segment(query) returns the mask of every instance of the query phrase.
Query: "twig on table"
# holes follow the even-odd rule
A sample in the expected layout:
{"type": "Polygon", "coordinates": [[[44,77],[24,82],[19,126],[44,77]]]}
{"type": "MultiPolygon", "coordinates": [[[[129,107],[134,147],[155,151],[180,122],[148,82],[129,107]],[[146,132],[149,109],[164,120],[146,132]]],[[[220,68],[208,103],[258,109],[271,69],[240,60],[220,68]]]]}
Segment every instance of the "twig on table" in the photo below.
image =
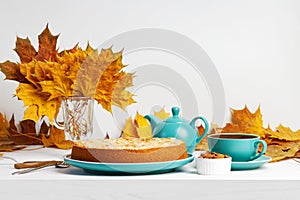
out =
{"type": "Polygon", "coordinates": [[[11,157],[5,156],[1,156],[0,158],[8,159],[13,161],[17,163],[19,162],[15,159],[11,157]]]}
{"type": "Polygon", "coordinates": [[[293,158],[293,160],[299,163],[300,163],[300,160],[297,158],[293,158]]]}

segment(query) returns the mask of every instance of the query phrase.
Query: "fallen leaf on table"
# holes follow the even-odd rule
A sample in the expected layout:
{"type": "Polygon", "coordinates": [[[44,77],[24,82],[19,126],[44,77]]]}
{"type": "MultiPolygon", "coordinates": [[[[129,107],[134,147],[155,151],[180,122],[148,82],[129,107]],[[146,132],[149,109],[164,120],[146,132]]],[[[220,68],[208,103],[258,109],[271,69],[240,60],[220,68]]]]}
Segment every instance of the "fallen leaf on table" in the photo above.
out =
{"type": "Polygon", "coordinates": [[[30,120],[24,120],[20,121],[20,126],[23,134],[32,133],[36,133],[35,125],[36,125],[34,121],[30,120]]]}
{"type": "Polygon", "coordinates": [[[286,127],[280,124],[276,129],[276,131],[272,131],[270,130],[266,133],[268,133],[268,137],[272,138],[276,138],[282,140],[291,141],[295,141],[300,140],[300,130],[294,132],[288,127],[286,127]]]}
{"type": "Polygon", "coordinates": [[[10,126],[9,126],[8,130],[10,137],[15,144],[24,145],[35,145],[42,144],[42,142],[40,136],[38,135],[37,134],[35,130],[35,123],[30,120],[25,120],[20,122],[20,123],[22,127],[27,133],[23,133],[22,130],[19,132],[16,127],[15,123],[14,114],[9,122],[10,126]],[[28,132],[31,131],[33,132],[28,132]]]}
{"type": "Polygon", "coordinates": [[[59,129],[52,126],[50,129],[50,135],[42,134],[42,141],[45,147],[56,147],[62,149],[71,149],[73,145],[73,142],[65,139],[65,135],[64,131],[59,129]]]}
{"type": "Polygon", "coordinates": [[[294,158],[300,158],[300,150],[297,152],[296,153],[294,156],[294,158]]]}
{"type": "Polygon", "coordinates": [[[44,120],[43,123],[41,125],[39,133],[42,134],[46,134],[47,135],[49,131],[50,127],[44,120]]]}
{"type": "Polygon", "coordinates": [[[294,157],[296,153],[297,153],[299,149],[296,147],[288,147],[277,145],[268,145],[268,149],[267,150],[266,155],[272,157],[272,162],[274,162],[282,160],[286,158],[290,158],[294,157]]]}
{"type": "Polygon", "coordinates": [[[0,141],[6,141],[10,140],[9,138],[9,134],[7,130],[9,126],[9,122],[7,120],[5,115],[0,112],[0,141]]]}
{"type": "Polygon", "coordinates": [[[0,152],[10,152],[23,149],[27,146],[23,145],[19,145],[11,144],[2,144],[4,145],[0,145],[0,152]]]}

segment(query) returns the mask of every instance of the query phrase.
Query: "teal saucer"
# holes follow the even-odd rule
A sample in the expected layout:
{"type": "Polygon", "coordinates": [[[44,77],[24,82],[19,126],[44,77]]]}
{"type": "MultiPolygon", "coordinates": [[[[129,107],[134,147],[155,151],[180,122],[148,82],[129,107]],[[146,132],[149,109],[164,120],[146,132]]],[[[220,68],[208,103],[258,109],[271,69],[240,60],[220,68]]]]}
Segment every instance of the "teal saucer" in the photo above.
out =
{"type": "Polygon", "coordinates": [[[262,156],[254,160],[246,162],[232,162],[231,165],[231,170],[249,170],[256,169],[269,162],[270,160],[271,162],[271,157],[266,156],[262,156]]]}
{"type": "Polygon", "coordinates": [[[65,157],[64,155],[64,161],[72,166],[84,169],[87,172],[95,174],[147,174],[164,173],[172,171],[189,163],[193,161],[195,156],[189,155],[187,159],[186,157],[185,159],[169,161],[161,162],[138,163],[109,163],[91,162],[76,160],[71,158],[70,155],[66,155],[65,157]]]}

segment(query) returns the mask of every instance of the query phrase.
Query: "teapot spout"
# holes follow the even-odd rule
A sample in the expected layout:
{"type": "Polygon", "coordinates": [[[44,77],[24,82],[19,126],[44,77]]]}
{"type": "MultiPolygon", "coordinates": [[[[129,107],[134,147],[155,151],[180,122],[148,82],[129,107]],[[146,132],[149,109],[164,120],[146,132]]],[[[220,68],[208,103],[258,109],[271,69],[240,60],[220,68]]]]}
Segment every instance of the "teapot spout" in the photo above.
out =
{"type": "Polygon", "coordinates": [[[160,119],[152,115],[147,115],[143,117],[145,118],[149,121],[151,125],[152,130],[153,132],[154,128],[158,126],[158,124],[162,122],[160,119]]]}

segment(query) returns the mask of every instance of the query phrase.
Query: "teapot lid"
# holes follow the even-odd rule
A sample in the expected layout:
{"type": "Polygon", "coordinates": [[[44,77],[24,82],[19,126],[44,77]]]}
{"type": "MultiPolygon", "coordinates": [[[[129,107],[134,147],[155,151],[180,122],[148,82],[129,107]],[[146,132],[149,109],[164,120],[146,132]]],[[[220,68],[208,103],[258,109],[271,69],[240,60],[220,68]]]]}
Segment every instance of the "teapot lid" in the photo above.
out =
{"type": "Polygon", "coordinates": [[[170,117],[165,120],[166,123],[188,123],[188,121],[180,117],[179,116],[180,108],[178,107],[172,107],[172,115],[174,115],[170,117]]]}

